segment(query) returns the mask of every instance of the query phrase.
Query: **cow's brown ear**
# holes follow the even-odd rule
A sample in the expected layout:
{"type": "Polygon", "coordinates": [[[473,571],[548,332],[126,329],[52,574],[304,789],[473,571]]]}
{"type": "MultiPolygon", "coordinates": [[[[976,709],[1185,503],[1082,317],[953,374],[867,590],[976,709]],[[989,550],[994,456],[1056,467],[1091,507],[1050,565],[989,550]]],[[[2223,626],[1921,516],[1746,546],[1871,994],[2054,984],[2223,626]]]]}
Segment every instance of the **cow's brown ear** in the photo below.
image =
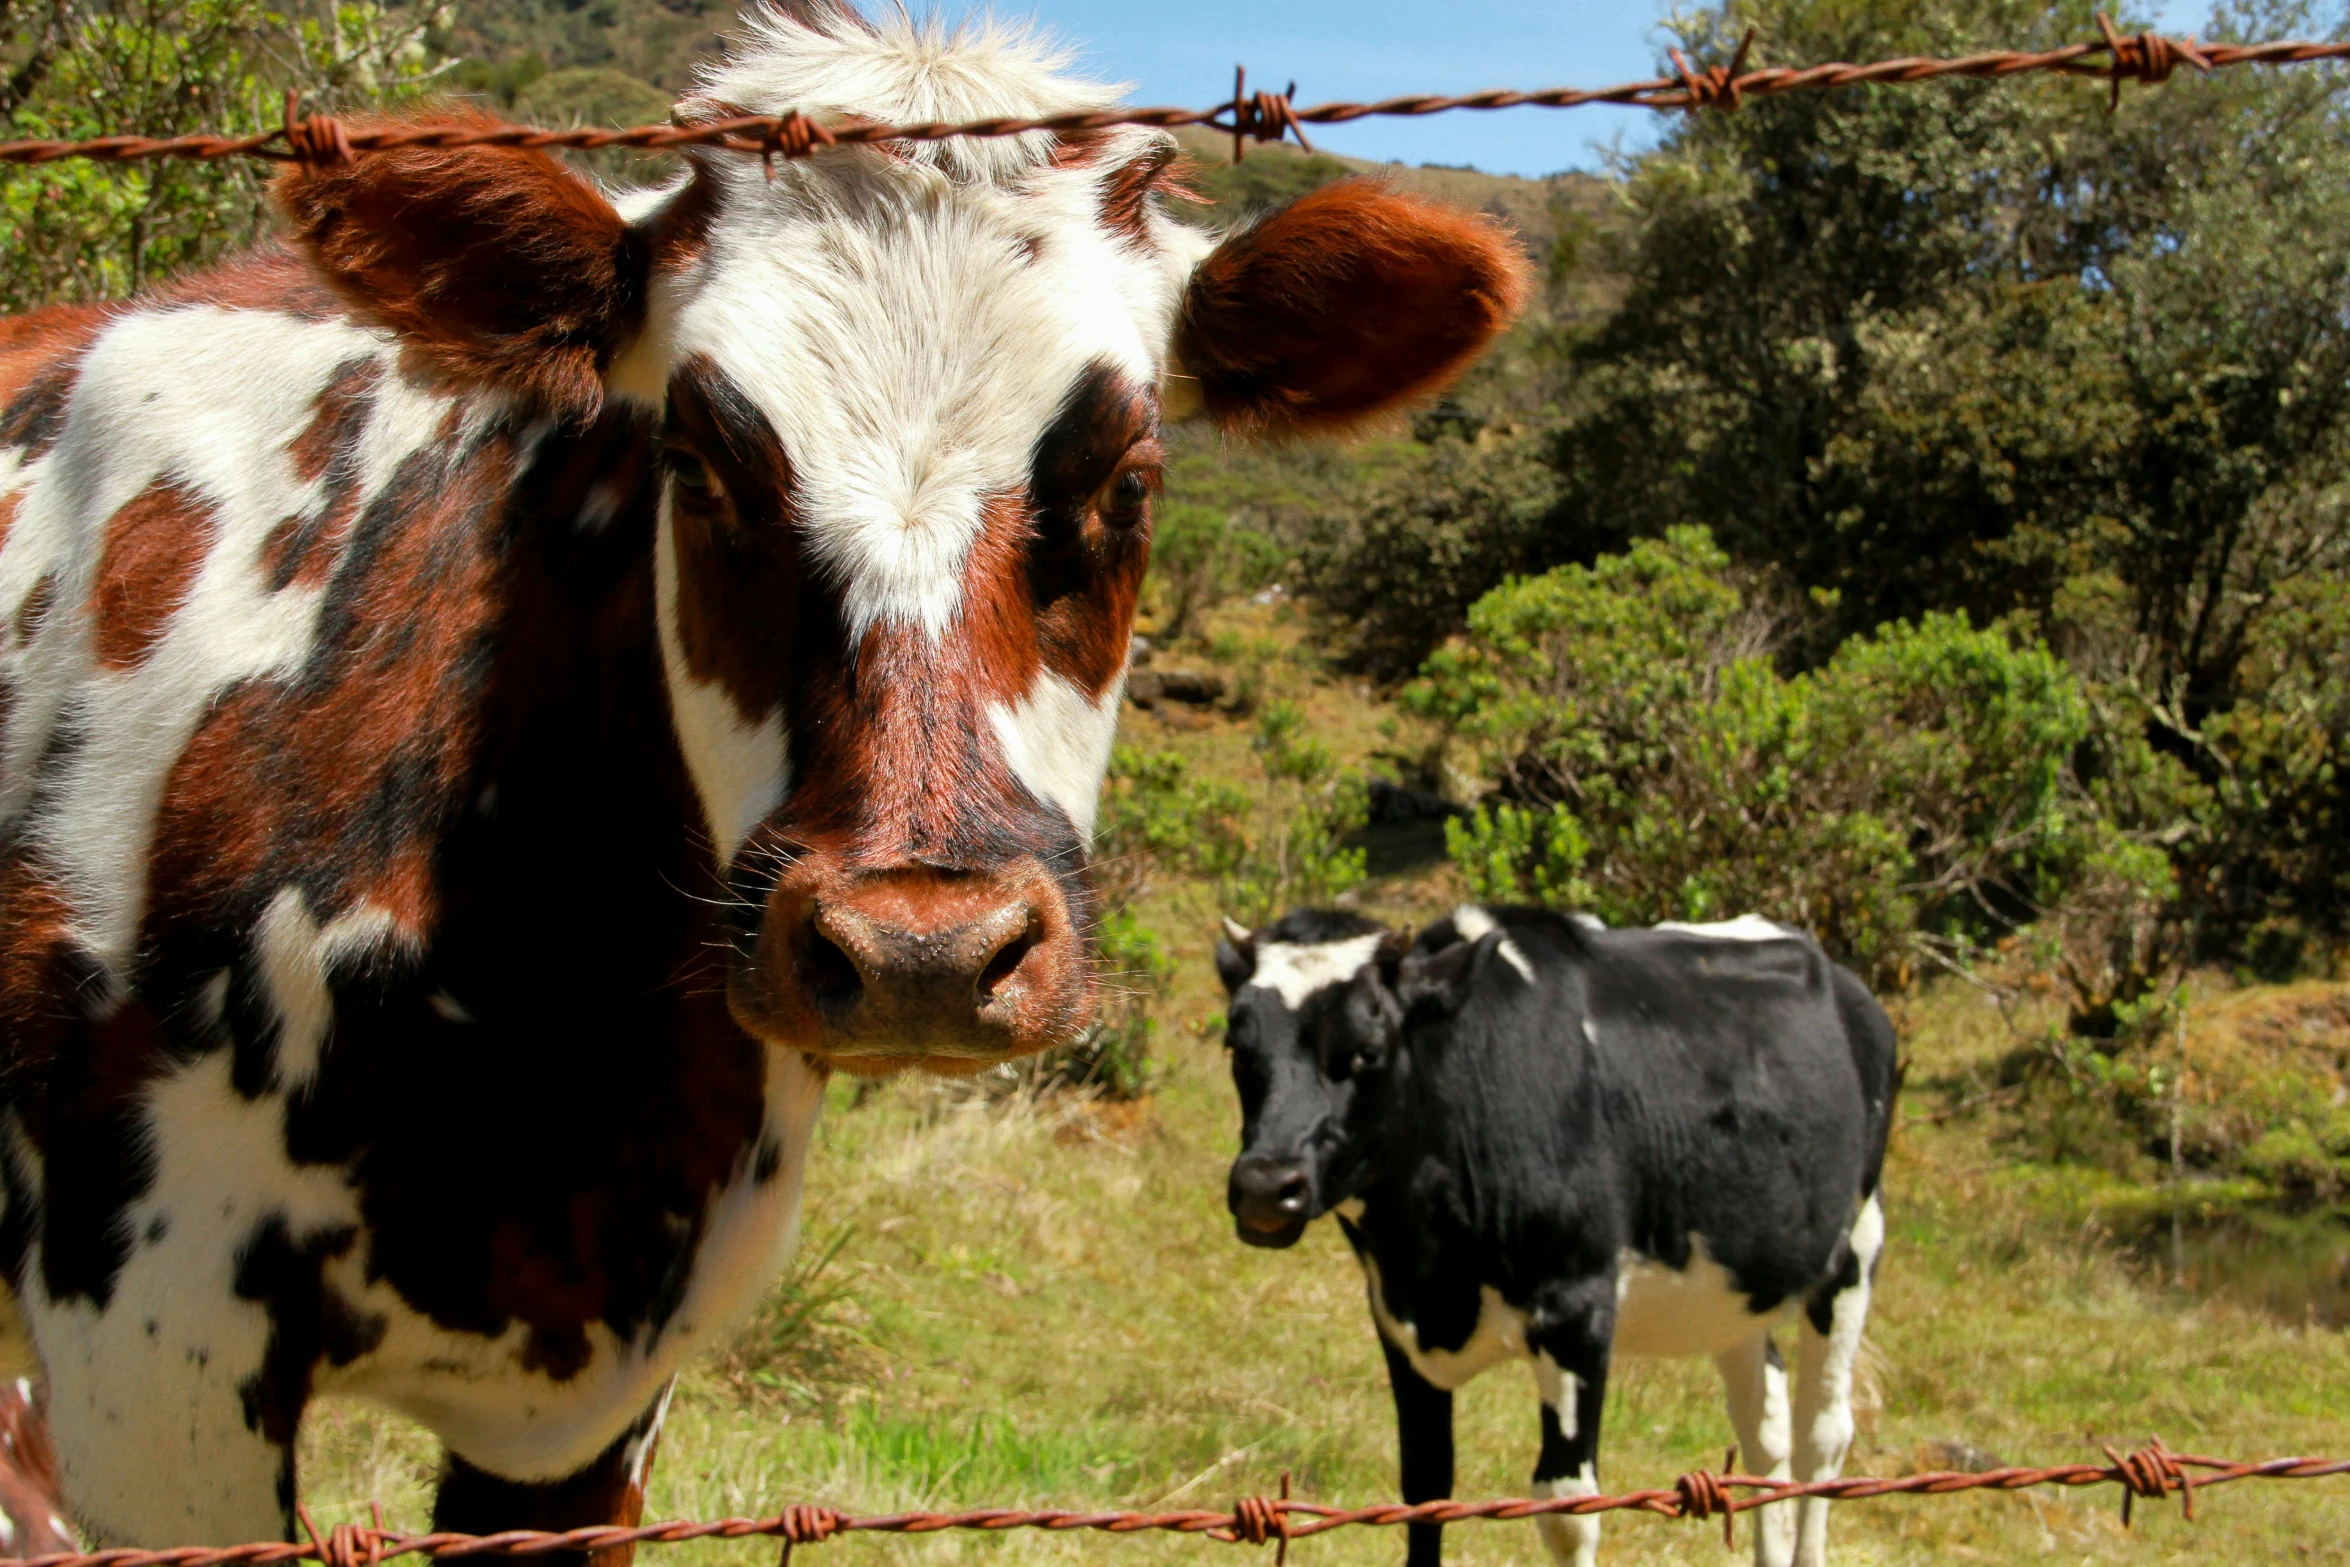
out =
{"type": "Polygon", "coordinates": [[[1441,390],[1463,371],[1522,308],[1529,288],[1530,267],[1509,233],[1487,218],[1394,194],[1371,180],[1349,179],[1316,191],[1225,240],[1194,270],[1174,340],[1177,375],[1189,377],[1203,411],[1229,430],[1270,436],[1341,431],[1441,390]]]}
{"type": "MultiPolygon", "coordinates": [[[[273,183],[272,196],[296,243],[341,298],[361,317],[398,335],[413,365],[450,384],[506,390],[565,417],[584,419],[601,407],[604,369],[642,320],[646,270],[642,243],[603,196],[544,152],[478,146],[448,149],[420,148],[365,154],[333,166],[292,165],[273,183]]],[[[418,117],[434,124],[495,124],[474,110],[441,109],[418,117]]]]}

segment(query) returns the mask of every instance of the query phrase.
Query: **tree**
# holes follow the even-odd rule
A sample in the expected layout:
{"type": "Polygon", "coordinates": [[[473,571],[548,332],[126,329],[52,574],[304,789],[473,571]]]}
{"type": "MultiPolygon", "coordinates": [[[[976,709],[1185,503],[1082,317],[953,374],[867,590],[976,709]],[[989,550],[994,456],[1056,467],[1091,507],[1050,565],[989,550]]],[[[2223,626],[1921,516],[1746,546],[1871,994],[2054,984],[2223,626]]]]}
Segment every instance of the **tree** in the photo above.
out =
{"type": "MultiPolygon", "coordinates": [[[[11,138],[77,138],[120,133],[166,136],[201,131],[243,135],[278,122],[289,87],[314,108],[347,109],[413,97],[444,69],[432,42],[448,13],[382,5],[370,0],[327,0],[289,15],[257,0],[0,0],[0,59],[9,65],[0,104],[11,138]]],[[[54,302],[122,297],[161,277],[203,265],[260,237],[265,221],[261,193],[267,166],[245,159],[101,165],[72,160],[0,170],[0,219],[10,238],[0,249],[0,311],[15,312],[54,302]]]]}

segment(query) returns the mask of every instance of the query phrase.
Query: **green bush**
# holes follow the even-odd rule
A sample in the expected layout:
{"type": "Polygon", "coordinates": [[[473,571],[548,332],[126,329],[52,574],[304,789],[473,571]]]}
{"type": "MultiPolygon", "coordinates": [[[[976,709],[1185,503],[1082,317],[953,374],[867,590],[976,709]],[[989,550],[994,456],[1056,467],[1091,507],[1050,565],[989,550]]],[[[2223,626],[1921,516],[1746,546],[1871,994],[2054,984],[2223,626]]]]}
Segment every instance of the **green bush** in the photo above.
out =
{"type": "Polygon", "coordinates": [[[2170,950],[2153,938],[2174,889],[2162,849],[2128,836],[2104,811],[2072,766],[2094,727],[2083,686],[2045,646],[1944,614],[1848,640],[1817,670],[1787,678],[1770,661],[1774,627],[1704,530],[1686,527],[1617,555],[1505,584],[1474,606],[1467,637],[1433,657],[1406,702],[1438,724],[1492,796],[1447,834],[1454,860],[1477,895],[1584,905],[1611,923],[1721,919],[1752,910],[1814,932],[1831,951],[1889,983],[1906,977],[1922,935],[1963,947],[2028,925],[2050,932],[2062,957],[2068,920],[2109,914],[2139,946],[2136,965],[2078,963],[2066,977],[2080,1022],[2143,996],[2170,950]]]}
{"type": "Polygon", "coordinates": [[[1254,591],[1275,580],[1288,555],[1272,538],[1238,522],[1231,511],[1221,506],[1171,499],[1158,506],[1153,520],[1150,570],[1146,585],[1146,609],[1156,618],[1157,635],[1171,642],[1196,632],[1198,615],[1239,594],[1254,591]]]}
{"type": "Polygon", "coordinates": [[[1508,572],[1558,559],[1562,542],[1547,526],[1560,492],[1541,436],[1526,436],[1480,445],[1449,438],[1343,488],[1321,511],[1301,560],[1303,588],[1314,597],[1340,659],[1383,679],[1408,675],[1444,638],[1458,629],[1470,605],[1508,572]]]}
{"type": "MultiPolygon", "coordinates": [[[[256,0],[58,0],[53,4],[0,8],[0,131],[10,138],[81,138],[107,134],[247,134],[282,122],[284,91],[297,90],[308,108],[343,110],[411,99],[439,79],[449,66],[432,45],[445,16],[438,11],[351,0],[284,13],[256,0]]],[[[247,159],[102,165],[75,160],[0,168],[0,312],[17,312],[50,303],[118,297],[251,244],[266,231],[261,192],[266,166],[247,159]]]]}
{"type": "Polygon", "coordinates": [[[1151,1049],[1157,1026],[1151,1010],[1175,971],[1173,962],[1154,933],[1127,908],[1117,908],[1102,917],[1096,932],[1096,965],[1104,993],[1098,1022],[1076,1043],[1039,1060],[1037,1079],[1050,1085],[1094,1089],[1114,1100],[1142,1098],[1151,1085],[1151,1049]]]}

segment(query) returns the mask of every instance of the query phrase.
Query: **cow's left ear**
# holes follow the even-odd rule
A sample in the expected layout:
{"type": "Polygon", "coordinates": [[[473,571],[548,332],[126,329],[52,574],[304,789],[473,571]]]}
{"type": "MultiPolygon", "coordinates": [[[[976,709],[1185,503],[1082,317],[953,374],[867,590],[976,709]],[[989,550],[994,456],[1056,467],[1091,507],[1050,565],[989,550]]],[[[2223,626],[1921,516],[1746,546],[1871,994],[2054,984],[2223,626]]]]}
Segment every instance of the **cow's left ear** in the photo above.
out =
{"type": "MultiPolygon", "coordinates": [[[[462,387],[501,389],[553,414],[584,420],[602,406],[605,368],[642,323],[648,269],[643,242],[602,195],[543,151],[477,146],[370,152],[333,165],[291,165],[273,184],[271,195],[301,251],[356,315],[397,335],[411,362],[439,380],[462,387]]],[[[433,110],[430,123],[470,126],[496,123],[477,111],[433,110]]]]}
{"type": "Polygon", "coordinates": [[[1523,308],[1531,270],[1510,233],[1486,218],[1398,195],[1369,180],[1349,179],[1314,192],[1223,241],[1192,273],[1177,330],[1168,406],[1185,411],[1191,402],[1228,430],[1268,436],[1338,432],[1439,391],[1459,375],[1523,308]]]}

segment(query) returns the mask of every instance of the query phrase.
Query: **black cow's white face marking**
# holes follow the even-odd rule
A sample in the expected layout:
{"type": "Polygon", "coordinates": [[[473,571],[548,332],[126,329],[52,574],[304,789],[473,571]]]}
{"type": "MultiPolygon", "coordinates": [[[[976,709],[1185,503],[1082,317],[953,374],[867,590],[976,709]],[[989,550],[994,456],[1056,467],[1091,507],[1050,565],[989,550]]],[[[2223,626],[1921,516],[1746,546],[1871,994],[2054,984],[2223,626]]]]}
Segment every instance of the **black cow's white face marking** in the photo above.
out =
{"type": "Polygon", "coordinates": [[[1243,1149],[1232,1170],[1227,1196],[1241,1240],[1255,1246],[1286,1247],[1300,1238],[1308,1222],[1354,1196],[1364,1176],[1370,1121],[1382,1099],[1400,1036],[1400,1012],[1375,975],[1382,953],[1397,950],[1394,936],[1357,917],[1299,912],[1255,934],[1227,920],[1217,963],[1230,995],[1227,1042],[1243,1115],[1243,1149]]]}

